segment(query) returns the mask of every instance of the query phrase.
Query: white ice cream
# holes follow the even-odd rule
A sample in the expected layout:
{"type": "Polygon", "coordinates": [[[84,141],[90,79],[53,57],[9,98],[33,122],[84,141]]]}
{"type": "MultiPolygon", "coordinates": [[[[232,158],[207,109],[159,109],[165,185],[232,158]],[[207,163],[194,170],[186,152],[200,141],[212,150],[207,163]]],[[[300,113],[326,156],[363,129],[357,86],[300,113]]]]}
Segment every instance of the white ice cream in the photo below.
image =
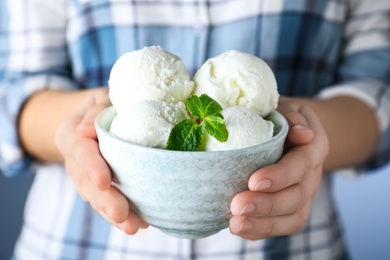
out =
{"type": "Polygon", "coordinates": [[[277,88],[277,84],[273,73],[269,66],[261,59],[253,55],[237,51],[232,50],[224,52],[220,55],[206,61],[196,73],[194,77],[195,87],[194,94],[198,96],[205,93],[217,101],[224,108],[240,105],[251,109],[263,117],[267,115],[277,107],[279,95],[277,88]]]}
{"type": "Polygon", "coordinates": [[[271,139],[273,135],[274,124],[270,121],[265,120],[252,110],[239,106],[234,106],[223,109],[221,113],[224,117],[224,120],[229,134],[227,142],[221,142],[206,133],[205,138],[204,149],[207,151],[215,151],[239,149],[259,144],[267,141],[271,139]]]}
{"type": "Polygon", "coordinates": [[[157,100],[143,100],[130,104],[127,112],[118,114],[114,119],[111,125],[110,132],[120,138],[131,142],[137,144],[149,147],[161,148],[165,148],[170,133],[175,124],[189,117],[185,109],[185,105],[181,102],[175,105],[157,100]]]}
{"type": "Polygon", "coordinates": [[[177,123],[189,117],[186,111],[184,103],[191,93],[199,96],[205,93],[218,102],[224,108],[222,112],[229,135],[227,142],[222,143],[206,133],[202,145],[206,151],[232,150],[259,144],[273,138],[273,123],[262,119],[276,108],[279,96],[275,78],[269,66],[258,57],[237,51],[228,51],[214,58],[209,59],[197,72],[194,77],[195,84],[190,78],[181,59],[156,45],[124,54],[119,58],[112,68],[109,81],[109,97],[117,112],[111,126],[110,132],[120,138],[143,146],[159,148],[165,148],[171,131],[177,123]]]}
{"type": "Polygon", "coordinates": [[[174,104],[185,100],[192,92],[194,84],[191,80],[181,59],[167,51],[157,46],[153,46],[126,53],[119,58],[113,66],[111,72],[109,82],[109,96],[112,103],[118,112],[127,111],[129,104],[143,100],[159,100],[174,104]]]}

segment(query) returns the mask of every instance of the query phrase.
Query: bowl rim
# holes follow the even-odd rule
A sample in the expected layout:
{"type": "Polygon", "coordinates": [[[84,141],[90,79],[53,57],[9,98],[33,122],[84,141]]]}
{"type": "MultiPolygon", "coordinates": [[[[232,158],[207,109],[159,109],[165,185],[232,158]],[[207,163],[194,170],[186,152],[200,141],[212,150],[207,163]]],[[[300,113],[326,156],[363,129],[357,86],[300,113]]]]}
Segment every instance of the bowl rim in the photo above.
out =
{"type": "MultiPolygon", "coordinates": [[[[109,132],[103,125],[103,120],[111,114],[116,112],[115,108],[111,105],[100,112],[94,121],[94,125],[97,132],[97,136],[98,140],[104,135],[111,139],[115,142],[119,142],[120,144],[133,149],[145,152],[156,154],[160,154],[178,156],[200,157],[200,158],[204,156],[209,158],[212,157],[220,157],[236,155],[238,153],[245,153],[249,154],[253,153],[258,152],[260,147],[268,146],[272,143],[278,143],[283,140],[284,141],[287,135],[289,127],[288,123],[286,119],[281,113],[276,110],[272,111],[266,118],[270,116],[275,116],[279,118],[282,123],[279,132],[269,140],[265,142],[255,145],[247,147],[230,150],[212,151],[185,151],[169,150],[161,148],[157,148],[144,146],[127,141],[120,138],[109,132]]],[[[110,120],[114,119],[112,117],[110,120]]]]}

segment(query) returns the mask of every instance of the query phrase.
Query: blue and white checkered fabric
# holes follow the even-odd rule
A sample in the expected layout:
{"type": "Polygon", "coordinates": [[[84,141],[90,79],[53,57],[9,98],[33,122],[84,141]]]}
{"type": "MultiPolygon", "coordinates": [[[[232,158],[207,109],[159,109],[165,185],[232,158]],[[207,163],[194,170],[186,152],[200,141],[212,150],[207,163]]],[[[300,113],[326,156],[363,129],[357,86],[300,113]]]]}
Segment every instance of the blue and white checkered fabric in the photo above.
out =
{"type": "Polygon", "coordinates": [[[0,5],[0,170],[7,176],[38,171],[25,211],[25,224],[15,252],[17,259],[238,259],[344,259],[343,245],[329,190],[329,177],[325,177],[312,210],[312,214],[305,228],[296,235],[257,241],[246,241],[232,235],[226,230],[207,238],[194,241],[172,238],[151,227],[134,236],[126,236],[108,224],[80,199],[70,180],[62,167],[51,165],[39,166],[20,149],[17,131],[18,113],[25,100],[33,93],[44,88],[80,89],[106,85],[112,65],[121,54],[150,45],[159,45],[181,57],[191,75],[209,58],[229,49],[235,49],[258,55],[270,65],[276,76],[280,94],[290,96],[309,96],[354,95],[376,109],[383,136],[377,158],[369,165],[377,167],[390,159],[390,1],[383,0],[193,0],[2,0],[0,5]]]}

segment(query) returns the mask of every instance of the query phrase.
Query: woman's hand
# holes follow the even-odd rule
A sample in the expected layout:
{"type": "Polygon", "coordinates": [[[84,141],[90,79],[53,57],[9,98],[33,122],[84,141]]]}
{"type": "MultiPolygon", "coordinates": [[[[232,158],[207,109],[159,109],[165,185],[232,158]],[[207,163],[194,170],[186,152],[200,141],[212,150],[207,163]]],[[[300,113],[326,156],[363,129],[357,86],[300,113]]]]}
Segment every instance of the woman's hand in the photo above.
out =
{"type": "Polygon", "coordinates": [[[232,233],[251,240],[261,239],[274,236],[287,235],[297,232],[303,227],[310,213],[311,205],[321,181],[324,160],[329,150],[328,138],[316,114],[310,109],[295,99],[281,98],[277,109],[286,117],[290,127],[286,142],[285,154],[277,163],[258,170],[251,177],[248,184],[249,190],[237,194],[232,201],[231,206],[232,217],[230,221],[230,229],[232,233]]]}
{"type": "Polygon", "coordinates": [[[80,195],[85,201],[89,202],[96,211],[109,222],[121,229],[128,234],[135,234],[139,228],[148,226],[143,223],[132,208],[128,200],[115,188],[111,185],[112,179],[112,174],[109,167],[100,153],[98,145],[97,135],[94,126],[94,121],[97,115],[110,104],[106,87],[92,90],[88,90],[89,94],[84,99],[78,109],[64,120],[60,125],[55,136],[55,143],[64,159],[65,166],[76,188],[80,195]]]}

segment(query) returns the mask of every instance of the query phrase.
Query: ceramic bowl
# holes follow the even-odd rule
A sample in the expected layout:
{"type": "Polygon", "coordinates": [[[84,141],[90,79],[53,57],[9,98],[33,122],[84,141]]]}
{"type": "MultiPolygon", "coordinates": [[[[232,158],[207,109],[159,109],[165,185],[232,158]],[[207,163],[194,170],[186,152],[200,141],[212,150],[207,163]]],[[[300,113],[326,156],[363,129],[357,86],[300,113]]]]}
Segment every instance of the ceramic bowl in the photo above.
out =
{"type": "Polygon", "coordinates": [[[265,143],[242,149],[212,152],[190,152],[174,151],[145,147],[122,140],[109,132],[110,125],[116,114],[114,107],[109,107],[100,113],[95,122],[101,154],[110,166],[117,180],[115,184],[120,190],[137,208],[140,214],[145,221],[169,235],[180,238],[195,239],[209,236],[227,227],[231,216],[230,205],[232,198],[238,193],[248,189],[248,180],[252,173],[258,169],[267,165],[275,163],[282,155],[285,140],[288,130],[288,124],[284,117],[276,111],[271,113],[267,119],[273,121],[275,125],[274,137],[265,143]]]}

